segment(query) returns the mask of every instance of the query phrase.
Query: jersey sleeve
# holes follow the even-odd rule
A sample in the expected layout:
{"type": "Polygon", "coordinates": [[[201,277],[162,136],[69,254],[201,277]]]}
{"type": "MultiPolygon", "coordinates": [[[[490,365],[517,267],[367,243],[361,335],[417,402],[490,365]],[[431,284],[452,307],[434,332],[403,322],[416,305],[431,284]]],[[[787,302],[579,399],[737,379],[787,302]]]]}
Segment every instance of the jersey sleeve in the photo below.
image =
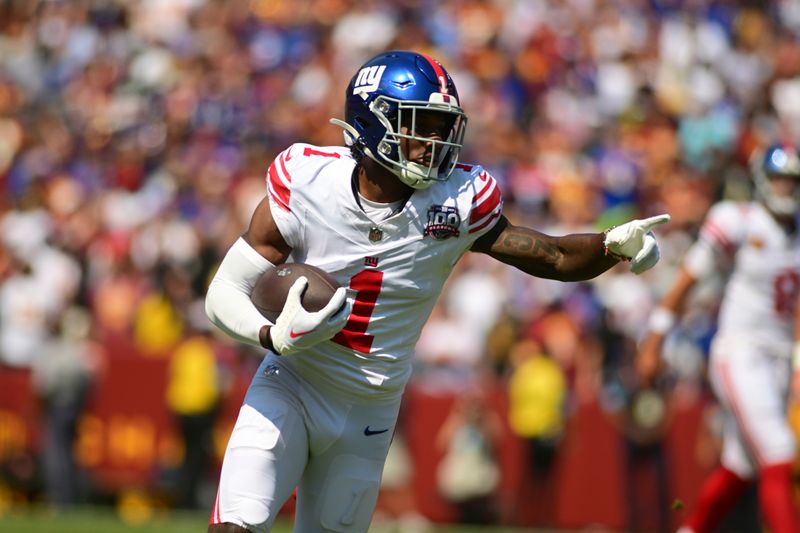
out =
{"type": "Polygon", "coordinates": [[[293,153],[296,149],[296,145],[292,145],[278,155],[269,167],[266,177],[266,187],[272,215],[281,234],[288,245],[293,248],[299,246],[302,233],[302,217],[300,213],[301,207],[298,203],[292,201],[292,174],[296,170],[295,157],[293,153]]]}
{"type": "Polygon", "coordinates": [[[714,271],[719,270],[725,265],[729,265],[732,260],[744,237],[746,220],[740,206],[732,202],[722,202],[712,207],[707,216],[700,231],[699,238],[688,251],[684,260],[684,267],[694,276],[699,279],[706,277],[714,271]]]}
{"type": "Polygon", "coordinates": [[[486,233],[497,223],[502,213],[503,203],[502,195],[496,179],[480,167],[476,167],[473,173],[473,193],[467,225],[469,235],[474,240],[486,233]]]}
{"type": "Polygon", "coordinates": [[[732,202],[722,202],[713,206],[706,217],[700,232],[700,239],[717,251],[729,258],[733,256],[743,240],[747,224],[745,214],[740,206],[732,202]]]}

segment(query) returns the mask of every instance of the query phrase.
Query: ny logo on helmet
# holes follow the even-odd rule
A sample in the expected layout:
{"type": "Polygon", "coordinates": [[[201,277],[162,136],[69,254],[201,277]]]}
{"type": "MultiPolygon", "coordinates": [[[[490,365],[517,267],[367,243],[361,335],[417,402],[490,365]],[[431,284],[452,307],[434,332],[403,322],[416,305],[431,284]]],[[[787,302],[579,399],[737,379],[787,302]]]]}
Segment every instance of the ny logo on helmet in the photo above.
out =
{"type": "Polygon", "coordinates": [[[436,240],[443,240],[452,237],[458,237],[460,233],[458,229],[461,223],[461,219],[456,208],[451,206],[433,205],[428,210],[428,222],[425,227],[424,235],[429,235],[436,240]]]}
{"type": "Polygon", "coordinates": [[[356,95],[360,95],[365,101],[368,97],[368,94],[378,89],[379,84],[386,67],[385,65],[377,65],[366,67],[361,69],[356,78],[354,85],[353,94],[356,95]]]}

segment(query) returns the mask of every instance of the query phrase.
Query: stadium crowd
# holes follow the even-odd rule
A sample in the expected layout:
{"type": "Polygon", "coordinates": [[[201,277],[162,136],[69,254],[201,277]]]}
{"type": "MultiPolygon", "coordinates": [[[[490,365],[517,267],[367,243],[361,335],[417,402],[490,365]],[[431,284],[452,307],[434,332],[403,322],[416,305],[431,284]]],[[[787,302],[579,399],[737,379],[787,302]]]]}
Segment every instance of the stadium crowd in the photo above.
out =
{"type": "MultiPolygon", "coordinates": [[[[204,290],[223,252],[239,236],[265,189],[264,177],[271,159],[297,138],[318,145],[342,144],[341,134],[327,119],[342,116],[343,90],[358,65],[373,53],[391,48],[421,50],[441,60],[453,75],[469,118],[463,162],[479,161],[500,181],[508,217],[552,234],[602,229],[633,217],[669,212],[673,220],[659,232],[663,259],[659,267],[637,278],[622,266],[590,283],[570,284],[531,279],[475,253],[460,263],[420,340],[414,387],[456,394],[488,379],[509,385],[508,422],[534,453],[533,468],[545,479],[574,404],[598,400],[611,416],[628,411],[632,402],[675,395],[692,402],[704,394],[704,360],[720,287],[712,282],[703,287],[667,350],[672,376],[647,396],[640,391],[630,364],[646,321],[713,200],[750,195],[747,159],[754,148],[777,140],[800,143],[800,6],[794,1],[634,0],[369,0],[224,1],[218,0],[97,0],[0,2],[0,373],[32,368],[36,390],[46,399],[48,428],[63,435],[47,442],[67,447],[85,398],[125,345],[142,357],[171,359],[168,407],[181,418],[185,435],[204,435],[225,387],[226,372],[243,364],[240,354],[258,355],[212,332],[203,311],[204,290]]],[[[619,427],[634,450],[658,441],[663,434],[652,420],[625,416],[619,427]]],[[[78,496],[56,471],[47,492],[54,503],[69,504],[78,496]]],[[[188,507],[196,503],[192,494],[180,497],[188,507]]],[[[55,449],[50,464],[64,465],[55,449]]]]}

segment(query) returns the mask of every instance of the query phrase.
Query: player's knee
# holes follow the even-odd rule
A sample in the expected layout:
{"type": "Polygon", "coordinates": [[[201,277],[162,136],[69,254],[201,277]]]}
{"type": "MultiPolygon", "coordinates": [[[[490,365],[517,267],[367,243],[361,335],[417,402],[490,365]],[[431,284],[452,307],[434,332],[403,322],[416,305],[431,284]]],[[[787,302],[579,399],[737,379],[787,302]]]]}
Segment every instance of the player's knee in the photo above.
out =
{"type": "Polygon", "coordinates": [[[222,523],[218,524],[210,524],[207,533],[252,533],[251,531],[241,526],[235,524],[229,523],[222,523]]]}
{"type": "Polygon", "coordinates": [[[362,458],[355,456],[346,455],[339,457],[333,462],[328,476],[325,482],[324,499],[322,503],[320,520],[324,529],[339,533],[367,532],[377,500],[380,484],[381,462],[362,458]]]}

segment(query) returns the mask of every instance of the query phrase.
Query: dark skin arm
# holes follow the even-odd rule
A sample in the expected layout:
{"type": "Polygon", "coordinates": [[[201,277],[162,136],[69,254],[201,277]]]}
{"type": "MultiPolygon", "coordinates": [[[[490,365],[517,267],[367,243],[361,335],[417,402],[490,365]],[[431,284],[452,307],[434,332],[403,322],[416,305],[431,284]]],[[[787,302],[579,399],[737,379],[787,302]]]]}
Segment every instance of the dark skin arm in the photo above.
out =
{"type": "MultiPolygon", "coordinates": [[[[244,240],[270,262],[275,265],[283,264],[291,252],[291,248],[284,240],[278,229],[271,212],[268,200],[265,196],[257,206],[251,219],[248,230],[243,235],[244,240]]],[[[259,340],[262,346],[274,352],[275,350],[269,335],[270,326],[264,325],[259,332],[259,340]]]]}
{"type": "Polygon", "coordinates": [[[526,273],[538,277],[563,281],[577,281],[591,279],[613,267],[619,261],[613,257],[604,253],[604,233],[586,234],[572,234],[560,237],[553,237],[525,227],[514,226],[503,216],[493,229],[476,241],[470,251],[484,253],[506,264],[513,266],[526,273]]]}

